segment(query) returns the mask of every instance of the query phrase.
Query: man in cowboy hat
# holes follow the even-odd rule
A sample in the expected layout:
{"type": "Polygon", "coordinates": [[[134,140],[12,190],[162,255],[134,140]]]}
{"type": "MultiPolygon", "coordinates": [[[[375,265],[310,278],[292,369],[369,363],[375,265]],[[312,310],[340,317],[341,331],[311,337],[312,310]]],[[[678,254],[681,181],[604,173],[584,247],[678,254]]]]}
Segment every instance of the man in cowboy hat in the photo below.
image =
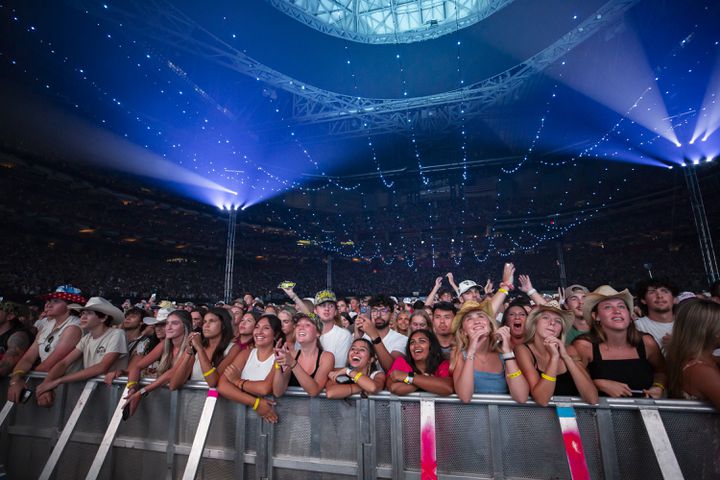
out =
{"type": "Polygon", "coordinates": [[[14,402],[18,401],[25,386],[24,378],[39,358],[40,364],[33,370],[39,372],[47,372],[75,348],[82,335],[79,318],[70,313],[69,304],[75,303],[82,304],[86,302],[79,289],[68,285],[63,285],[44,297],[46,301],[45,310],[48,320],[39,332],[31,346],[17,363],[12,373],[7,396],[8,400],[14,402]]]}
{"type": "MultiPolygon", "coordinates": [[[[127,353],[127,344],[123,329],[111,328],[113,324],[117,325],[123,322],[125,316],[121,310],[102,297],[92,297],[81,309],[81,326],[87,333],[70,353],[51,369],[44,381],[37,388],[38,397],[47,392],[51,391],[60,384],[81,381],[107,373],[120,358],[127,353]],[[65,375],[66,369],[82,357],[82,370],[65,375]]],[[[48,407],[52,405],[52,398],[50,400],[39,405],[48,407]]]]}

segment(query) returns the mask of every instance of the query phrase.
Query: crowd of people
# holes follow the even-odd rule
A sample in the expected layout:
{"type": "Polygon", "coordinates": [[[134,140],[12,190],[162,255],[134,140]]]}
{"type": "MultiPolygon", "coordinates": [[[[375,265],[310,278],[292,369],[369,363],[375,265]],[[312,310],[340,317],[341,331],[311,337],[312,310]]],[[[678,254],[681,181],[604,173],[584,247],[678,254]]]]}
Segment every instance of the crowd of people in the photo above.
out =
{"type": "Polygon", "coordinates": [[[577,283],[550,295],[539,293],[528,274],[517,274],[512,263],[503,264],[500,278],[458,281],[451,272],[434,280],[421,297],[396,298],[383,294],[341,297],[326,289],[304,299],[296,292],[307,286],[287,281],[276,286],[281,299],[269,303],[249,292],[231,302],[207,304],[150,299],[116,305],[99,295],[87,299],[79,289],[67,284],[44,296],[45,303],[36,320],[25,305],[5,300],[0,307],[0,376],[10,376],[8,399],[14,403],[32,400],[45,407],[53,406],[55,389],[60,385],[104,375],[107,383],[127,376],[124,417],[132,416],[151,392],[164,386],[177,390],[189,381],[205,382],[226,399],[246,405],[270,423],[279,420],[275,405],[290,387],[299,387],[313,397],[325,392],[329,399],[374,394],[385,389],[398,396],[421,391],[443,396],[456,394],[460,401],[469,402],[474,394],[507,394],[519,404],[531,399],[544,406],[555,396],[574,396],[594,405],[600,396],[692,399],[708,401],[720,409],[720,282],[715,282],[705,294],[679,290],[671,280],[647,277],[636,284],[634,294],[603,284],[592,291],[577,283]],[[33,392],[26,378],[31,371],[48,373],[33,392]]]}

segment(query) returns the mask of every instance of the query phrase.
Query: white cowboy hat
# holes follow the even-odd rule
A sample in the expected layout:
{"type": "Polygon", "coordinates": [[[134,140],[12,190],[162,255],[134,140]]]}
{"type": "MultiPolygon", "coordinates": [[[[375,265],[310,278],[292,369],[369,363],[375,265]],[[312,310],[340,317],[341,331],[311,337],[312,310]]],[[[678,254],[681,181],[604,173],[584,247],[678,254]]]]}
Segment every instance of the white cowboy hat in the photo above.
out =
{"type": "Polygon", "coordinates": [[[80,308],[81,311],[88,310],[105,314],[111,317],[114,323],[121,323],[124,319],[124,313],[107,300],[101,297],[91,297],[84,306],[80,308]]]}

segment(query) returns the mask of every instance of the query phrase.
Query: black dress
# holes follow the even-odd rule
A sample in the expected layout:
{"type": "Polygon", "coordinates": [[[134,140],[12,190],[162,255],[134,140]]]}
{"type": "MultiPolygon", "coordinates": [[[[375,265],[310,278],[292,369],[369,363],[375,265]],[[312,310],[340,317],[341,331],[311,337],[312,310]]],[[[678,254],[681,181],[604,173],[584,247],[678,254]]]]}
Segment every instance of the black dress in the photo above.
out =
{"type": "MultiPolygon", "coordinates": [[[[593,359],[588,365],[588,370],[593,380],[604,379],[611,380],[627,384],[631,390],[641,390],[648,389],[652,386],[654,375],[654,370],[647,358],[644,343],[642,340],[636,348],[639,358],[635,359],[609,360],[603,360],[598,343],[592,343],[593,353],[593,359]]],[[[600,395],[607,395],[600,390],[600,395]]]]}

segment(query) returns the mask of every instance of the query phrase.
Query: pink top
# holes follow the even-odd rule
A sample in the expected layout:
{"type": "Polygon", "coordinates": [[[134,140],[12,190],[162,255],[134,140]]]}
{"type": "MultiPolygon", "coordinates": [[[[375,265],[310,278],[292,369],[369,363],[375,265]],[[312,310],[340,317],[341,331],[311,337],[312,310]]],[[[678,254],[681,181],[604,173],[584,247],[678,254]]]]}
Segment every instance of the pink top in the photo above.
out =
{"type": "MultiPolygon", "coordinates": [[[[410,365],[403,356],[398,356],[394,361],[391,367],[388,372],[388,376],[393,370],[398,370],[404,372],[412,372],[413,370],[410,365]]],[[[450,364],[448,360],[444,360],[438,367],[436,371],[432,376],[440,377],[445,378],[450,376],[450,364]]]]}

